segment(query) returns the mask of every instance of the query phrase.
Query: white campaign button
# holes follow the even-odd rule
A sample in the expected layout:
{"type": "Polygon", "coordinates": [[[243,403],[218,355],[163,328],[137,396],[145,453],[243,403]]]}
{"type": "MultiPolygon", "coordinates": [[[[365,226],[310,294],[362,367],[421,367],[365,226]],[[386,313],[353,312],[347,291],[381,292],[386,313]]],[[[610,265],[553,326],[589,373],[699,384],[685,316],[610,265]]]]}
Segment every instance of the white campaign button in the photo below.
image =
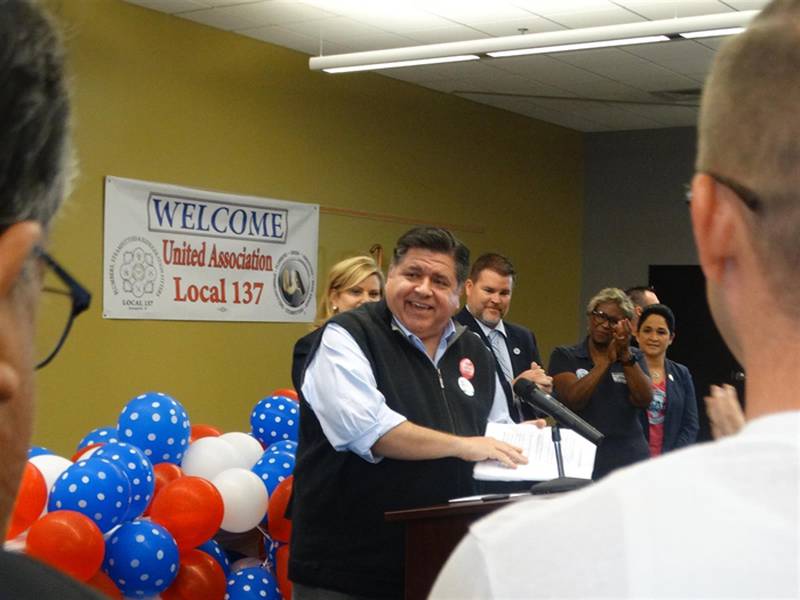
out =
{"type": "Polygon", "coordinates": [[[473,396],[475,392],[474,388],[470,381],[463,377],[458,377],[458,384],[461,390],[468,396],[473,396]]]}

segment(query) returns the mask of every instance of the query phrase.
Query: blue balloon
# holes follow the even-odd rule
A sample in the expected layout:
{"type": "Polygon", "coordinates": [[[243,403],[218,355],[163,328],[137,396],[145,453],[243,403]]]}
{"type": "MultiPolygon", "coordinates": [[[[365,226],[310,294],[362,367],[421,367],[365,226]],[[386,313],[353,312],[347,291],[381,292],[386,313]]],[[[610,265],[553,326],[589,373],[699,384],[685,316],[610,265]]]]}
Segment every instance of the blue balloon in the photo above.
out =
{"type": "Polygon", "coordinates": [[[36,456],[50,454],[55,454],[50,450],[41,446],[34,446],[28,449],[28,459],[32,458],[36,456]]]}
{"type": "Polygon", "coordinates": [[[216,540],[212,539],[197,547],[197,548],[213,557],[221,566],[226,578],[230,573],[230,561],[220,545],[216,540]]]}
{"type": "Polygon", "coordinates": [[[113,463],[125,472],[130,482],[131,488],[130,505],[124,520],[129,521],[140,516],[151,501],[154,491],[155,481],[153,467],[151,463],[139,448],[123,442],[111,442],[100,447],[92,456],[106,459],[113,463]]]}
{"type": "Polygon", "coordinates": [[[248,567],[235,572],[228,578],[226,599],[231,600],[280,600],[281,596],[277,584],[276,578],[265,569],[258,567],[248,567]]]}
{"type": "Polygon", "coordinates": [[[166,394],[155,392],[149,392],[133,399],[122,409],[118,422],[119,439],[140,448],[153,464],[168,462],[179,465],[189,444],[190,434],[190,424],[187,413],[181,404],[166,394]]]}
{"type": "Polygon", "coordinates": [[[255,464],[251,470],[261,479],[267,489],[268,494],[271,496],[277,485],[292,474],[295,464],[295,460],[294,456],[285,452],[273,452],[265,451],[260,460],[255,464]]]}
{"type": "Polygon", "coordinates": [[[158,594],[170,586],[177,575],[179,564],[179,555],[177,545],[174,539],[166,529],[155,523],[136,520],[122,525],[109,536],[106,545],[103,569],[119,588],[126,597],[148,597],[158,594]]]}
{"type": "Polygon", "coordinates": [[[97,443],[105,443],[118,441],[117,428],[115,427],[99,427],[90,431],[79,443],[76,450],[80,450],[87,446],[97,443]]]}
{"type": "Polygon", "coordinates": [[[287,398],[280,396],[272,396],[260,400],[255,406],[250,417],[252,435],[267,447],[277,441],[289,440],[297,442],[299,431],[299,409],[298,404],[287,398]]]}
{"type": "Polygon", "coordinates": [[[298,444],[296,441],[288,440],[284,440],[282,441],[276,442],[269,445],[266,450],[269,452],[286,452],[296,457],[298,444]]]}
{"type": "Polygon", "coordinates": [[[119,467],[104,459],[92,457],[86,460],[82,460],[68,467],[55,481],[50,492],[48,502],[48,511],[69,510],[80,512],[94,521],[103,533],[122,523],[130,505],[131,486],[126,475],[119,467]]]}

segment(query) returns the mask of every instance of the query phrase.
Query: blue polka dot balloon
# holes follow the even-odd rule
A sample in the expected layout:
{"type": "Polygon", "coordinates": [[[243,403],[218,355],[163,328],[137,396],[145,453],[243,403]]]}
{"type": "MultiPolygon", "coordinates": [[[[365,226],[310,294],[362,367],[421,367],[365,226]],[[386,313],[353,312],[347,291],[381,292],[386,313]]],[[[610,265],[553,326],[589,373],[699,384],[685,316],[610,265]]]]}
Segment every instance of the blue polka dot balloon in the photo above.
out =
{"type": "Polygon", "coordinates": [[[292,400],[282,396],[271,396],[260,400],[255,406],[250,417],[252,434],[257,439],[266,447],[276,442],[286,440],[297,441],[299,432],[299,405],[292,400]]]}
{"type": "Polygon", "coordinates": [[[295,460],[293,455],[283,452],[273,452],[265,451],[261,458],[254,466],[251,470],[261,479],[267,489],[268,494],[271,496],[278,484],[292,474],[295,464],[295,460]]]}
{"type": "Polygon", "coordinates": [[[248,567],[235,572],[228,578],[225,600],[280,600],[281,596],[274,576],[264,569],[259,567],[248,567]]]}
{"type": "Polygon", "coordinates": [[[42,455],[55,454],[50,450],[41,446],[34,446],[28,449],[28,460],[36,456],[42,455]]]}
{"type": "Polygon", "coordinates": [[[90,431],[79,443],[76,450],[80,450],[92,444],[113,442],[118,441],[117,428],[115,427],[99,427],[90,431]]]}
{"type": "Polygon", "coordinates": [[[231,571],[230,562],[228,557],[222,549],[219,543],[216,540],[212,539],[197,547],[200,550],[208,554],[218,562],[222,568],[226,578],[228,577],[231,571]]]}
{"type": "Polygon", "coordinates": [[[151,463],[139,448],[123,442],[112,442],[102,446],[91,456],[106,459],[122,469],[128,477],[131,487],[130,507],[124,519],[128,521],[140,516],[150,502],[154,492],[155,481],[153,467],[151,463]]]}
{"type": "Polygon", "coordinates": [[[67,468],[54,482],[48,500],[48,511],[69,510],[80,512],[94,521],[103,533],[122,523],[129,509],[131,488],[127,475],[116,465],[104,459],[92,457],[86,460],[81,460],[67,468]]]}
{"type": "Polygon", "coordinates": [[[152,463],[168,462],[179,465],[189,444],[190,434],[190,424],[187,413],[181,404],[166,394],[155,392],[150,392],[133,398],[122,410],[118,422],[119,439],[140,448],[152,463]]]}
{"type": "Polygon", "coordinates": [[[179,556],[176,542],[166,529],[154,523],[136,520],[122,525],[110,535],[106,542],[105,556],[103,564],[103,569],[126,597],[146,598],[158,594],[170,586],[177,575],[179,564],[179,556]]]}
{"type": "Polygon", "coordinates": [[[285,440],[276,442],[269,445],[267,449],[268,452],[285,452],[290,454],[296,457],[297,451],[298,443],[294,441],[290,440],[285,440]]]}

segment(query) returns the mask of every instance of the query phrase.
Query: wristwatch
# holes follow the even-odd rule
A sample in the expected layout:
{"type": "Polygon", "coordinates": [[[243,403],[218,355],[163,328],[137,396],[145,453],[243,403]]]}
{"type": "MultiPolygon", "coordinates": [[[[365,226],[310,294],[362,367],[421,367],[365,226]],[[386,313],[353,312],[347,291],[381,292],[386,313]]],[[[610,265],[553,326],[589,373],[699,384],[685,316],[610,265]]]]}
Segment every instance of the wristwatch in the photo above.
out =
{"type": "Polygon", "coordinates": [[[620,363],[624,366],[631,367],[635,365],[636,363],[636,359],[632,352],[627,360],[620,360],[620,363]]]}

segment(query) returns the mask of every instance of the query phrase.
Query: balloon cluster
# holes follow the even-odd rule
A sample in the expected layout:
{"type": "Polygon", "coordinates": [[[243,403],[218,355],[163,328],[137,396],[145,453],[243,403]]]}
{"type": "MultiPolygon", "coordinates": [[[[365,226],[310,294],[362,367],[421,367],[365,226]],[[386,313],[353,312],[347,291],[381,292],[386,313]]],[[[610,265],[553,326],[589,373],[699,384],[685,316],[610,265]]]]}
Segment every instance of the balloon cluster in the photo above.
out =
{"type": "Polygon", "coordinates": [[[291,598],[291,586],[287,573],[291,521],[285,515],[292,489],[299,423],[297,396],[293,390],[282,389],[259,401],[250,413],[251,432],[223,432],[209,425],[191,425],[187,412],[179,402],[166,394],[153,392],[136,396],[122,408],[116,427],[97,427],[81,438],[72,461],[39,447],[31,448],[6,536],[11,546],[24,547],[25,552],[114,598],[143,598],[158,595],[165,600],[190,598],[243,600],[291,598]],[[234,564],[214,537],[221,530],[235,534],[257,530],[264,540],[262,556],[242,558],[234,564]]]}

